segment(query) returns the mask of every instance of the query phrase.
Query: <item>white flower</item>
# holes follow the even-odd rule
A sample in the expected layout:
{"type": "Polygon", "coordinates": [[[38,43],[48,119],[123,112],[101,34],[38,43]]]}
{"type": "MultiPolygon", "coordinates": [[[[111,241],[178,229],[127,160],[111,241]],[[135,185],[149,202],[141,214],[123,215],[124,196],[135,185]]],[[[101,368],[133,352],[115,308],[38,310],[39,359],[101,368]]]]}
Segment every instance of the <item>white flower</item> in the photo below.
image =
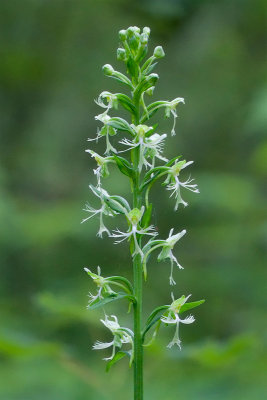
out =
{"type": "Polygon", "coordinates": [[[124,138],[120,143],[127,146],[131,149],[136,148],[134,147],[140,146],[139,165],[139,172],[144,164],[145,168],[150,167],[154,168],[155,162],[155,157],[163,161],[167,162],[169,160],[161,155],[163,148],[164,144],[163,142],[167,136],[166,134],[160,135],[156,133],[147,138],[145,135],[146,132],[152,129],[152,128],[145,125],[138,125],[136,128],[132,125],[137,132],[137,141],[132,141],[124,138]],[[151,158],[152,163],[148,162],[147,158],[151,158]]]}
{"type": "Polygon", "coordinates": [[[147,275],[146,263],[149,255],[155,250],[159,248],[163,248],[162,249],[158,256],[158,262],[169,258],[171,263],[171,270],[169,280],[171,285],[175,285],[176,283],[173,278],[173,263],[175,262],[180,269],[184,269],[179,263],[177,259],[173,254],[172,251],[176,243],[186,234],[186,230],[183,230],[176,235],[172,235],[173,231],[173,227],[169,233],[169,237],[165,240],[153,240],[148,242],[144,247],[144,253],[145,253],[143,261],[143,268],[145,280],[147,275]]]}
{"type": "Polygon", "coordinates": [[[97,168],[93,170],[97,178],[98,187],[100,187],[100,178],[109,176],[108,166],[108,162],[109,163],[115,162],[114,161],[112,157],[103,157],[101,156],[97,153],[89,149],[84,151],[90,154],[92,158],[94,158],[98,166],[97,168]]]}
{"type": "Polygon", "coordinates": [[[172,228],[169,233],[169,237],[164,241],[166,242],[162,245],[162,249],[158,257],[158,261],[165,260],[163,259],[169,258],[171,263],[171,271],[169,279],[170,279],[170,285],[175,285],[176,283],[173,278],[173,263],[175,262],[177,266],[181,269],[183,269],[183,268],[179,263],[177,259],[173,254],[172,251],[174,247],[175,244],[186,234],[186,230],[183,230],[179,233],[175,235],[172,235],[174,229],[172,228]]]}
{"type": "Polygon", "coordinates": [[[101,130],[97,132],[97,134],[96,138],[92,139],[88,139],[88,141],[96,140],[96,141],[101,137],[105,136],[106,138],[106,149],[105,154],[109,154],[111,152],[117,153],[117,151],[111,144],[109,140],[109,136],[113,136],[117,134],[116,129],[106,124],[111,118],[108,114],[107,116],[108,109],[103,113],[96,116],[95,115],[95,119],[98,120],[104,124],[104,125],[101,130]]]}
{"type": "Polygon", "coordinates": [[[180,97],[170,101],[166,102],[165,115],[167,118],[170,117],[170,113],[173,115],[174,119],[173,126],[171,131],[171,135],[174,136],[176,134],[175,131],[176,120],[177,116],[176,109],[177,106],[180,102],[184,104],[184,98],[180,98],[180,97]]]}
{"type": "MultiPolygon", "coordinates": [[[[105,343],[97,341],[93,346],[94,351],[95,350],[99,350],[107,348],[112,346],[112,353],[110,357],[105,358],[103,359],[107,361],[112,359],[115,355],[116,347],[121,348],[122,344],[126,344],[128,343],[132,345],[133,347],[133,333],[130,329],[121,327],[118,322],[118,321],[117,317],[113,315],[111,317],[115,320],[108,319],[108,315],[105,315],[105,319],[100,321],[111,331],[112,335],[113,333],[114,338],[111,342],[107,342],[105,343]]],[[[132,358],[133,356],[133,350],[132,352],[132,358]]]]}
{"type": "Polygon", "coordinates": [[[92,272],[87,268],[84,268],[85,272],[91,277],[98,288],[97,294],[95,296],[91,293],[89,293],[90,300],[89,301],[88,308],[98,299],[102,299],[103,297],[102,293],[103,291],[108,294],[115,294],[115,292],[110,288],[108,279],[101,276],[101,269],[98,265],[97,270],[97,274],[92,272]]]}
{"type": "Polygon", "coordinates": [[[161,321],[166,324],[176,324],[176,328],[174,336],[172,340],[168,345],[167,347],[170,348],[176,343],[181,351],[181,341],[179,337],[179,324],[181,323],[186,324],[190,324],[194,322],[195,320],[193,316],[191,315],[182,320],[179,316],[179,313],[181,308],[186,302],[191,295],[187,296],[188,297],[183,296],[176,300],[174,300],[174,297],[172,292],[171,296],[173,301],[168,310],[168,315],[166,316],[161,317],[161,321]]]}
{"type": "Polygon", "coordinates": [[[107,91],[103,91],[99,96],[97,100],[95,100],[96,104],[103,108],[107,108],[106,113],[112,108],[117,108],[118,106],[118,102],[116,94],[113,94],[107,91]],[[105,102],[106,100],[107,104],[105,102]]]}
{"type": "Polygon", "coordinates": [[[123,232],[117,229],[118,230],[113,231],[112,235],[110,235],[110,237],[119,238],[123,238],[115,241],[116,244],[120,243],[125,240],[131,237],[132,236],[134,240],[135,248],[135,249],[132,255],[140,254],[142,259],[143,257],[143,253],[139,246],[136,236],[136,234],[155,236],[157,235],[157,233],[152,225],[148,227],[143,229],[138,227],[139,222],[140,222],[144,212],[144,206],[142,206],[141,210],[137,208],[132,209],[130,212],[126,212],[125,214],[127,219],[131,226],[127,232],[123,232]]]}
{"type": "Polygon", "coordinates": [[[100,187],[97,187],[98,191],[95,190],[90,186],[91,189],[95,195],[99,198],[101,202],[101,206],[99,209],[95,209],[91,207],[89,203],[86,204],[84,211],[90,213],[89,217],[83,219],[81,223],[85,222],[96,215],[99,214],[100,222],[100,227],[98,232],[97,235],[98,236],[102,238],[103,233],[106,232],[109,236],[110,234],[109,230],[106,227],[103,222],[103,215],[112,216],[113,216],[117,213],[108,207],[104,201],[104,197],[103,196],[109,197],[109,193],[100,187]]]}
{"type": "Polygon", "coordinates": [[[186,162],[184,159],[184,161],[180,161],[176,162],[173,166],[169,168],[168,176],[165,182],[165,184],[169,184],[167,186],[167,190],[171,190],[172,192],[170,196],[170,197],[174,195],[175,195],[176,201],[175,206],[175,210],[177,210],[180,203],[181,203],[185,206],[189,205],[183,200],[181,196],[180,189],[181,186],[195,193],[200,193],[196,184],[192,184],[190,183],[194,180],[189,178],[188,180],[184,182],[180,181],[178,177],[181,170],[185,168],[193,163],[193,161],[186,162]]]}

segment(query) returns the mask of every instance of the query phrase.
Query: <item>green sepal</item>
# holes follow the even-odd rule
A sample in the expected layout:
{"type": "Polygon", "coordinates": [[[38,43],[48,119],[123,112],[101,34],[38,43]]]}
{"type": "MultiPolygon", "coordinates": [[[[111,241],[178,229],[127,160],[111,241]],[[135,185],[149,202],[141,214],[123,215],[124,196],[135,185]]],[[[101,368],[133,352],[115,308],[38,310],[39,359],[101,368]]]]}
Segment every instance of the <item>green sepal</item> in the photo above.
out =
{"type": "Polygon", "coordinates": [[[118,100],[122,107],[126,108],[125,109],[133,114],[136,114],[136,108],[133,104],[131,100],[127,95],[119,93],[116,94],[118,100]]]}
{"type": "Polygon", "coordinates": [[[133,129],[126,120],[123,119],[119,117],[113,117],[108,120],[107,125],[111,126],[116,129],[118,129],[122,131],[126,131],[130,133],[130,134],[134,136],[135,134],[134,130],[133,129]]]}
{"type": "Polygon", "coordinates": [[[180,310],[179,313],[180,314],[196,307],[197,307],[205,302],[205,300],[203,299],[198,301],[187,303],[186,303],[183,305],[182,305],[180,310]]]}
{"type": "Polygon", "coordinates": [[[111,294],[101,299],[98,298],[88,306],[88,309],[91,310],[101,307],[102,307],[109,303],[117,300],[126,299],[134,303],[136,302],[136,300],[134,296],[119,292],[117,293],[111,294]]]}
{"type": "Polygon", "coordinates": [[[153,206],[151,202],[146,209],[146,210],[143,215],[142,219],[141,224],[143,228],[147,228],[149,226],[151,218],[151,217],[153,206]]]}
{"type": "Polygon", "coordinates": [[[125,175],[133,179],[135,175],[135,172],[132,167],[128,160],[125,159],[125,158],[118,156],[114,154],[113,157],[120,171],[125,175]]]}
{"type": "Polygon", "coordinates": [[[110,368],[116,363],[127,355],[129,355],[130,358],[130,356],[129,352],[123,351],[118,351],[112,359],[107,363],[106,368],[106,372],[109,372],[110,368]]]}

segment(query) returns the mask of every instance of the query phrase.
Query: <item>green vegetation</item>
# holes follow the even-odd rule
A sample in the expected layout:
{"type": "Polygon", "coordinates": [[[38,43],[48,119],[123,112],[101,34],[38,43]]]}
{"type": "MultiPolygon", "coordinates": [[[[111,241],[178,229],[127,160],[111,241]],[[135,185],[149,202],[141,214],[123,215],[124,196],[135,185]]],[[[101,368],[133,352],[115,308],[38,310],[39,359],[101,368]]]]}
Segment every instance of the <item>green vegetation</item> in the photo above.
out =
{"type": "MultiPolygon", "coordinates": [[[[112,368],[106,378],[109,384],[108,395],[103,380],[103,363],[98,353],[90,350],[97,336],[110,341],[110,336],[99,323],[100,312],[86,310],[86,296],[92,289],[81,268],[102,265],[107,275],[119,274],[131,279],[126,267],[131,261],[125,247],[116,247],[108,240],[104,242],[95,237],[99,221],[81,225],[83,204],[89,199],[86,184],[93,181],[94,159],[88,167],[88,156],[85,152],[87,138],[94,135],[96,124],[93,118],[99,111],[91,99],[107,88],[107,81],[99,67],[112,59],[117,46],[111,33],[129,25],[150,26],[155,42],[150,45],[162,44],[169,59],[158,64],[160,77],[155,94],[156,98],[174,99],[178,94],[185,98],[186,106],[180,107],[176,127],[177,136],[167,146],[166,153],[176,155],[177,149],[195,162],[191,171],[201,191],[201,196],[185,193],[190,206],[180,213],[176,228],[186,227],[189,232],[177,254],[186,268],[177,278],[177,290],[194,294],[195,299],[206,297],[207,303],[198,309],[195,322],[185,331],[182,325],[183,350],[169,351],[165,346],[173,336],[169,328],[163,329],[161,335],[146,352],[145,373],[147,400],[175,400],[180,397],[189,400],[247,400],[264,398],[266,390],[265,367],[267,360],[264,312],[266,307],[266,275],[264,263],[264,238],[266,233],[264,189],[267,149],[264,127],[267,101],[264,38],[265,1],[261,0],[183,1],[143,1],[132,2],[128,0],[68,1],[13,0],[0,2],[1,49],[0,78],[1,82],[0,233],[1,274],[0,289],[0,398],[7,400],[107,400],[112,399],[131,400],[132,393],[126,398],[132,379],[125,358],[112,368]]],[[[155,255],[151,255],[144,313],[147,317],[155,305],[168,304],[170,295],[162,288],[169,267],[158,263],[155,255]]],[[[150,195],[156,199],[156,223],[166,238],[175,216],[170,205],[169,192],[152,190],[150,195]]],[[[124,196],[128,191],[127,183],[115,169],[106,189],[124,196]]],[[[111,304],[114,314],[125,315],[121,322],[123,326],[131,324],[131,318],[127,313],[127,302],[123,301],[111,304]]],[[[170,120],[161,120],[161,131],[169,132],[170,120]]],[[[118,83],[110,81],[108,91],[116,92],[118,83]]]]}

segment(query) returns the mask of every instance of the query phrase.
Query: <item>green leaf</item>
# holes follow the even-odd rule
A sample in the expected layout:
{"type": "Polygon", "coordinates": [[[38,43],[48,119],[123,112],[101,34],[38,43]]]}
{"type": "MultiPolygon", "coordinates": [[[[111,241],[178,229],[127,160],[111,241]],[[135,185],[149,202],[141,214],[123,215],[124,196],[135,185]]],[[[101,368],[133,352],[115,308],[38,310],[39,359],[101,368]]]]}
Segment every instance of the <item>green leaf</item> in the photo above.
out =
{"type": "Polygon", "coordinates": [[[118,100],[122,107],[126,108],[125,109],[133,114],[136,114],[136,108],[129,97],[127,95],[119,93],[116,94],[118,100]]]}
{"type": "Polygon", "coordinates": [[[152,211],[153,207],[152,203],[150,203],[143,216],[141,225],[143,226],[141,227],[147,228],[149,226],[151,218],[152,211]]]}
{"type": "MultiPolygon", "coordinates": [[[[136,86],[133,97],[134,99],[139,98],[142,94],[144,92],[151,87],[155,86],[156,83],[159,77],[147,75],[149,76],[144,76],[140,83],[136,86]]],[[[155,73],[154,75],[156,75],[155,73]]]]}
{"type": "Polygon", "coordinates": [[[133,292],[133,287],[129,280],[124,277],[120,276],[110,276],[112,277],[107,277],[107,281],[108,280],[111,282],[115,281],[115,282],[117,281],[127,286],[127,287],[132,294],[133,292]]]}
{"type": "Polygon", "coordinates": [[[118,167],[123,174],[133,179],[135,173],[129,161],[122,157],[118,156],[114,154],[113,157],[118,167]]]}
{"type": "Polygon", "coordinates": [[[163,305],[165,306],[156,307],[158,308],[154,309],[148,318],[146,324],[145,328],[144,328],[142,336],[143,336],[143,341],[144,339],[146,334],[149,330],[155,323],[159,321],[164,311],[168,309],[169,307],[169,305],[163,305]],[[160,315],[157,314],[161,313],[160,314],[160,315]]]}
{"type": "Polygon", "coordinates": [[[107,75],[107,76],[116,80],[126,85],[132,89],[133,91],[133,86],[129,78],[123,74],[118,71],[113,71],[113,74],[111,75],[107,75]]]}
{"type": "Polygon", "coordinates": [[[145,136],[148,137],[152,136],[157,128],[159,124],[157,123],[155,124],[154,124],[152,128],[145,133],[145,136]]]}
{"type": "Polygon", "coordinates": [[[91,305],[87,308],[91,310],[97,308],[102,307],[107,304],[114,301],[123,299],[127,299],[132,302],[136,302],[135,297],[124,293],[115,293],[117,294],[112,294],[107,296],[102,299],[96,299],[93,303],[89,304],[91,305]]]}
{"type": "Polygon", "coordinates": [[[108,120],[107,125],[111,126],[116,129],[118,129],[122,131],[126,131],[130,133],[130,134],[134,136],[135,134],[134,130],[132,128],[127,121],[119,117],[113,117],[108,120]]]}
{"type": "Polygon", "coordinates": [[[145,254],[149,251],[152,246],[155,246],[159,244],[165,244],[166,241],[165,240],[161,240],[157,239],[159,240],[150,240],[143,248],[144,255],[145,254]]]}
{"type": "Polygon", "coordinates": [[[185,303],[183,306],[182,305],[180,310],[179,313],[180,314],[184,312],[194,308],[197,307],[205,302],[204,298],[203,300],[195,301],[196,302],[185,303]]]}
{"type": "Polygon", "coordinates": [[[106,372],[109,372],[110,368],[117,362],[123,358],[127,355],[128,355],[128,352],[122,351],[118,351],[112,359],[107,363],[106,368],[106,372]]]}
{"type": "Polygon", "coordinates": [[[140,121],[140,123],[143,123],[153,116],[160,108],[166,107],[166,106],[168,102],[164,101],[156,101],[158,102],[154,102],[147,106],[147,111],[142,117],[140,121]]]}
{"type": "Polygon", "coordinates": [[[147,75],[148,74],[152,72],[152,71],[158,63],[156,62],[152,64],[144,71],[147,75]]]}
{"type": "Polygon", "coordinates": [[[152,169],[145,175],[143,184],[140,189],[141,191],[148,185],[158,179],[158,177],[161,173],[166,172],[167,172],[169,168],[165,166],[159,166],[161,167],[156,167],[152,169]],[[151,177],[152,173],[154,175],[151,177]]]}

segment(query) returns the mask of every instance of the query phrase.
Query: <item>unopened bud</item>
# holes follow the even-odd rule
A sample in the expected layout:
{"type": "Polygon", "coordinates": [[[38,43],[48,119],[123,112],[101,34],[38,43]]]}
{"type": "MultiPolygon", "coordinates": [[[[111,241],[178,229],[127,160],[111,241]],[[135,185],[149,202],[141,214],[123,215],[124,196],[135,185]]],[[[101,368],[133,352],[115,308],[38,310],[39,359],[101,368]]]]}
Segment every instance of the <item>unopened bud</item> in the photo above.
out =
{"type": "Polygon", "coordinates": [[[146,45],[148,42],[149,37],[148,36],[146,33],[142,33],[140,36],[140,40],[143,45],[146,45]]]}
{"type": "Polygon", "coordinates": [[[153,56],[156,58],[163,58],[165,55],[164,51],[162,47],[163,46],[157,46],[154,50],[153,56]]]}
{"type": "Polygon", "coordinates": [[[143,30],[143,34],[145,34],[149,36],[150,34],[150,28],[148,27],[144,27],[143,30]]]}
{"type": "Polygon", "coordinates": [[[127,31],[129,37],[132,37],[134,35],[139,35],[140,31],[140,28],[139,28],[135,26],[132,26],[128,28],[127,31]]]}
{"type": "Polygon", "coordinates": [[[118,48],[117,51],[117,59],[121,61],[126,61],[127,57],[125,49],[121,48],[118,48]]]}
{"type": "Polygon", "coordinates": [[[119,33],[119,37],[121,41],[125,41],[127,38],[127,31],[125,30],[120,30],[119,33]]]}
{"type": "Polygon", "coordinates": [[[148,77],[149,81],[154,84],[153,85],[154,87],[159,78],[159,75],[155,73],[151,73],[148,77]]]}
{"type": "Polygon", "coordinates": [[[150,87],[150,88],[146,90],[146,94],[150,96],[152,96],[155,88],[155,86],[154,86],[150,87]]]}
{"type": "Polygon", "coordinates": [[[114,71],[113,67],[109,64],[105,64],[102,68],[103,73],[108,76],[109,76],[113,75],[114,71]]]}

